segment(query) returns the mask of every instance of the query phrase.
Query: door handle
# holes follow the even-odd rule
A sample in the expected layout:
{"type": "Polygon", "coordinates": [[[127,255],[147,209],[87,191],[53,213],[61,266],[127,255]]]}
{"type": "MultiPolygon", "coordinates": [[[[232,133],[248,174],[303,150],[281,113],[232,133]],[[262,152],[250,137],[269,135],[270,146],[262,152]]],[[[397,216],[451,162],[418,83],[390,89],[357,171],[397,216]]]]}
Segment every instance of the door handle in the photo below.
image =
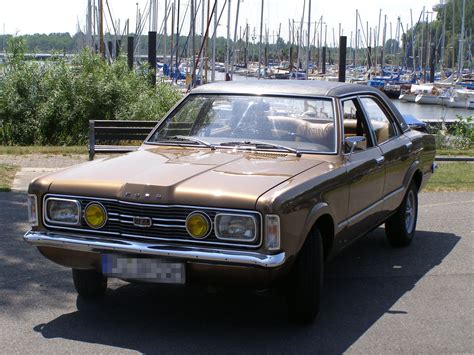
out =
{"type": "Polygon", "coordinates": [[[409,142],[405,144],[405,146],[408,150],[412,150],[411,149],[413,145],[413,143],[411,142],[409,142]]]}
{"type": "Polygon", "coordinates": [[[381,156],[375,159],[375,160],[378,166],[382,165],[385,160],[384,156],[381,156]]]}

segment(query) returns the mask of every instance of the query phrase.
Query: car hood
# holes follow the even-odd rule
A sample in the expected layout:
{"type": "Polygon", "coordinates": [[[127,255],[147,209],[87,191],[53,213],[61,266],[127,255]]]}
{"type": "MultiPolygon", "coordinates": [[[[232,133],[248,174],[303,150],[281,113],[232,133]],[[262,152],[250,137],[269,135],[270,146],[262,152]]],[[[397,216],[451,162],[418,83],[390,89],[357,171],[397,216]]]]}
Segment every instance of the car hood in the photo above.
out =
{"type": "Polygon", "coordinates": [[[110,198],[144,203],[167,204],[180,204],[253,209],[258,198],[262,194],[296,175],[323,162],[312,156],[297,157],[293,154],[281,154],[258,152],[248,152],[229,149],[209,150],[158,147],[139,151],[116,157],[99,160],[69,168],[43,177],[32,183],[45,188],[49,193],[110,198]]]}

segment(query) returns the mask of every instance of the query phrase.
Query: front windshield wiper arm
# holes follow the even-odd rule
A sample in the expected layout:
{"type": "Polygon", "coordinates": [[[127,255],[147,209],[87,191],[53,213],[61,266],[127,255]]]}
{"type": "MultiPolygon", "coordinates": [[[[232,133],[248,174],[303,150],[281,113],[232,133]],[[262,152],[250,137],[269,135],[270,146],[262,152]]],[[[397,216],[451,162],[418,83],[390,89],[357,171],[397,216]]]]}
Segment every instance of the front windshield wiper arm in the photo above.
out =
{"type": "Polygon", "coordinates": [[[238,146],[236,147],[245,146],[255,146],[255,148],[264,147],[283,149],[289,152],[295,153],[297,157],[301,157],[302,153],[297,149],[278,144],[265,142],[261,141],[229,141],[231,142],[226,142],[220,143],[220,146],[238,146]]]}
{"type": "Polygon", "coordinates": [[[165,137],[161,137],[159,138],[164,138],[157,141],[158,142],[174,141],[189,142],[197,143],[205,146],[211,149],[211,150],[215,150],[217,148],[212,144],[210,143],[194,137],[188,136],[176,135],[174,136],[165,137]]]}

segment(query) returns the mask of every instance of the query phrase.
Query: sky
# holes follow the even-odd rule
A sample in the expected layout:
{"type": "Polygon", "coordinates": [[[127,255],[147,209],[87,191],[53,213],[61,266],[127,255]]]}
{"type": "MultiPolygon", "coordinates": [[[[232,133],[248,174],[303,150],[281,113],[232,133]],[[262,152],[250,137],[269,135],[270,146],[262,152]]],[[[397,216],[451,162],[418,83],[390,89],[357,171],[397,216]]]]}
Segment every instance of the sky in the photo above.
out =
{"type": "MultiPolygon", "coordinates": [[[[405,31],[410,23],[410,8],[413,13],[413,22],[416,23],[424,6],[432,13],[432,7],[442,0],[311,0],[311,22],[317,21],[323,16],[323,29],[327,28],[327,41],[330,46],[333,41],[333,28],[336,39],[339,34],[339,22],[343,32],[350,42],[351,31],[355,31],[356,8],[359,10],[361,20],[365,28],[367,20],[371,28],[378,26],[380,8],[382,12],[382,28],[385,14],[387,15],[387,39],[390,39],[390,22],[392,22],[392,35],[394,39],[398,17],[400,17],[405,31]]],[[[15,34],[26,34],[63,32],[76,33],[79,26],[84,32],[86,21],[87,0],[2,0],[0,7],[0,33],[15,34]]],[[[299,28],[305,0],[264,0],[264,27],[268,26],[270,35],[269,41],[272,42],[273,34],[277,34],[281,22],[281,35],[286,41],[289,35],[288,26],[288,19],[295,20],[295,28],[299,28]]],[[[148,0],[107,0],[116,23],[120,20],[121,28],[129,18],[131,33],[135,28],[137,7],[144,11],[148,0]]],[[[261,0],[241,0],[240,4],[239,25],[243,27],[249,22],[251,42],[255,30],[257,43],[259,34],[261,0]]],[[[226,36],[227,11],[224,11],[217,31],[218,36],[226,36]]],[[[236,16],[237,0],[231,0],[231,35],[233,38],[236,16]]],[[[158,0],[158,27],[160,27],[164,16],[165,0],[158,0]]],[[[186,10],[189,0],[181,0],[181,17],[186,10]]],[[[197,34],[201,31],[201,15],[197,21],[197,34]]],[[[183,27],[183,32],[187,32],[189,28],[188,19],[183,27]]],[[[219,13],[225,0],[218,0],[219,13]]],[[[307,5],[303,21],[307,22],[307,5]]],[[[171,20],[168,24],[168,34],[171,30],[171,20]]],[[[212,8],[214,0],[209,0],[212,8]]],[[[427,15],[434,18],[437,14],[427,15]]],[[[305,23],[304,28],[306,32],[307,25],[305,23]]],[[[145,31],[149,29],[146,24],[145,31]]],[[[203,0],[206,5],[208,1],[203,0]]],[[[311,33],[315,30],[313,26],[311,33]]]]}

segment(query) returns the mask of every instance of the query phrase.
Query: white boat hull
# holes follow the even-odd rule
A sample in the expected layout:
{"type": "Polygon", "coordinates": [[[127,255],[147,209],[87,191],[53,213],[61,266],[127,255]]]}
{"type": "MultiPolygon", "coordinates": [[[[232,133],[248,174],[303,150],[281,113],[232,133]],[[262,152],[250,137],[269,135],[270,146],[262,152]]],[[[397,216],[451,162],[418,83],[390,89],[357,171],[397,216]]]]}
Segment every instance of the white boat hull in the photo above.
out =
{"type": "Polygon", "coordinates": [[[442,99],[438,96],[424,94],[420,94],[416,96],[415,101],[418,104],[439,105],[443,104],[442,103],[442,99]]]}

